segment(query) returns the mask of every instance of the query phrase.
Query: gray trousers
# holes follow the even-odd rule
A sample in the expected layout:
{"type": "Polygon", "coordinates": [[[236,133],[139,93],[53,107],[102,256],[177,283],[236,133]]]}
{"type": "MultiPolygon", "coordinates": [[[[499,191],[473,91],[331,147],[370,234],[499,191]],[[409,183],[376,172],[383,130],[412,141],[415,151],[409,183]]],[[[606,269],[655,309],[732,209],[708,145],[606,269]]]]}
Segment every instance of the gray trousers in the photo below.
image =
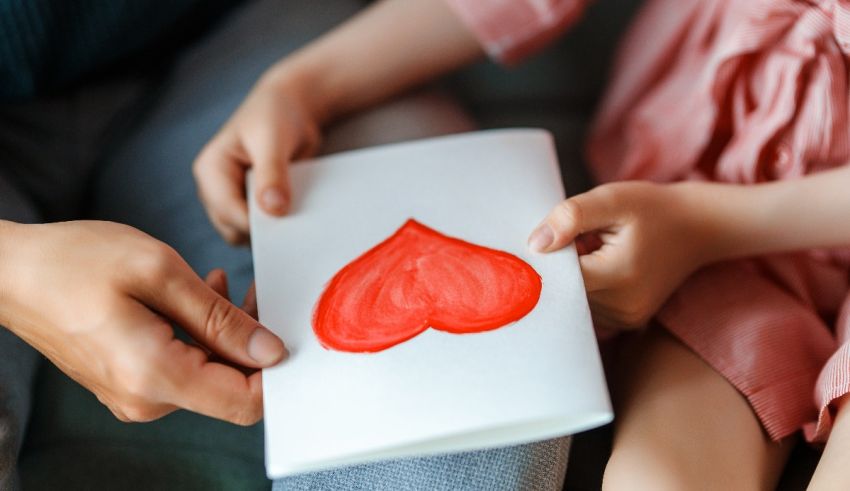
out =
{"type": "MultiPolygon", "coordinates": [[[[354,13],[361,5],[354,0],[312,1],[257,0],[236,11],[211,34],[185,51],[163,78],[112,81],[60,98],[0,109],[0,218],[33,223],[86,217],[130,224],[172,245],[200,275],[221,266],[230,274],[231,295],[239,299],[253,277],[250,251],[227,246],[212,229],[197,199],[190,167],[196,154],[238,105],[262,71],[278,59],[354,13]]],[[[409,459],[292,477],[275,482],[274,489],[560,489],[565,474],[569,440],[565,438],[529,445],[421,459],[409,459]]],[[[343,123],[330,132],[323,151],[328,151],[471,129],[471,121],[448,99],[430,92],[406,99],[343,123]]],[[[0,333],[0,489],[15,488],[15,464],[32,405],[32,382],[41,357],[4,329],[0,333]]],[[[245,445],[262,445],[255,436],[246,439],[245,445]]]]}

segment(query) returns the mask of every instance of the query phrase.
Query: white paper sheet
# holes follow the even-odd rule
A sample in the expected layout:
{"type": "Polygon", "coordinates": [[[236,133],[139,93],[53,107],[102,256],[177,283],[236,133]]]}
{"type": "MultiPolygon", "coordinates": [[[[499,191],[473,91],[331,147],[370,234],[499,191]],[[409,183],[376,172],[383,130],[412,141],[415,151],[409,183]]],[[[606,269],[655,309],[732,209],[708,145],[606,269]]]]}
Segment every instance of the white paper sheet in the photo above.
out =
{"type": "Polygon", "coordinates": [[[264,372],[264,387],[267,473],[271,478],[388,458],[442,453],[516,444],[568,434],[610,422],[612,414],[575,251],[571,248],[548,255],[530,253],[525,244],[529,232],[564,195],[550,135],[542,130],[500,130],[465,134],[349,152],[292,165],[293,208],[289,216],[277,219],[251,208],[252,239],[260,320],[284,339],[292,355],[283,364],[264,372]],[[311,328],[312,311],[327,282],[344,266],[394,233],[409,218],[465,241],[515,254],[533,267],[542,277],[543,286],[537,306],[520,321],[489,332],[457,335],[429,329],[406,342],[376,353],[345,353],[323,348],[311,328]]]}

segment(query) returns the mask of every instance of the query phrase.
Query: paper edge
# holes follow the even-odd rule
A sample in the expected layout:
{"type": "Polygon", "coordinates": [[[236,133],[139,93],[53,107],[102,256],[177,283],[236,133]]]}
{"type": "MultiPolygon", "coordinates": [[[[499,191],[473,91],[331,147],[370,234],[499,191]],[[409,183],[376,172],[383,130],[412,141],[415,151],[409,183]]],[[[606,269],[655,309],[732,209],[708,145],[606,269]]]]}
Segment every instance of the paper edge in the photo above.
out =
{"type": "Polygon", "coordinates": [[[323,460],[315,463],[307,462],[298,463],[291,466],[275,466],[267,461],[266,470],[268,479],[279,479],[304,474],[407,458],[423,458],[467,452],[480,451],[539,442],[561,437],[567,437],[611,423],[614,418],[613,410],[609,409],[590,411],[581,417],[553,418],[562,420],[539,430],[525,433],[523,438],[517,439],[506,434],[513,428],[523,432],[523,427],[534,424],[532,420],[526,423],[497,428],[482,429],[460,434],[448,435],[431,440],[423,440],[403,446],[392,446],[376,450],[368,454],[360,454],[329,460],[323,460]],[[504,432],[504,435],[489,440],[483,444],[461,444],[462,439],[469,439],[472,435],[487,432],[504,432]],[[439,450],[422,450],[421,445],[431,442],[438,446],[442,440],[458,440],[458,444],[446,444],[439,450]]]}

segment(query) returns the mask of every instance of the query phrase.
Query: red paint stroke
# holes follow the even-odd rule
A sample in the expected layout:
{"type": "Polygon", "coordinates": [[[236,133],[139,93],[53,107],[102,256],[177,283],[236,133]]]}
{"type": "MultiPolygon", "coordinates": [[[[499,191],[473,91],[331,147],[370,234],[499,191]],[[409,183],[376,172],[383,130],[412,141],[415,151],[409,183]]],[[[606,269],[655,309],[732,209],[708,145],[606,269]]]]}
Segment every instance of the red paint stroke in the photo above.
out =
{"type": "Polygon", "coordinates": [[[323,346],[329,349],[350,352],[378,352],[413,338],[430,327],[442,331],[456,334],[475,333],[497,329],[520,319],[530,312],[538,302],[542,286],[540,277],[530,265],[512,254],[480,246],[456,238],[448,237],[411,219],[391,236],[344,267],[333,277],[317,303],[313,318],[314,332],[323,346]]]}

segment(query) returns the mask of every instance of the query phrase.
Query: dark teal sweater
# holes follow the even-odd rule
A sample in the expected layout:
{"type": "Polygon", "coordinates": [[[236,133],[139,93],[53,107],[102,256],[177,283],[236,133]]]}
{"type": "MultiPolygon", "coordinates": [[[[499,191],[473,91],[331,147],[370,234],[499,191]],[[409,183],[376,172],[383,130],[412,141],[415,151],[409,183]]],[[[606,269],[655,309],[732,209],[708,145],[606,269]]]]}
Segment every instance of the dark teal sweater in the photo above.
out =
{"type": "Polygon", "coordinates": [[[26,98],[60,91],[80,82],[84,78],[121,66],[149,63],[166,59],[188,40],[199,33],[237,0],[0,0],[0,100],[26,98]]]}

